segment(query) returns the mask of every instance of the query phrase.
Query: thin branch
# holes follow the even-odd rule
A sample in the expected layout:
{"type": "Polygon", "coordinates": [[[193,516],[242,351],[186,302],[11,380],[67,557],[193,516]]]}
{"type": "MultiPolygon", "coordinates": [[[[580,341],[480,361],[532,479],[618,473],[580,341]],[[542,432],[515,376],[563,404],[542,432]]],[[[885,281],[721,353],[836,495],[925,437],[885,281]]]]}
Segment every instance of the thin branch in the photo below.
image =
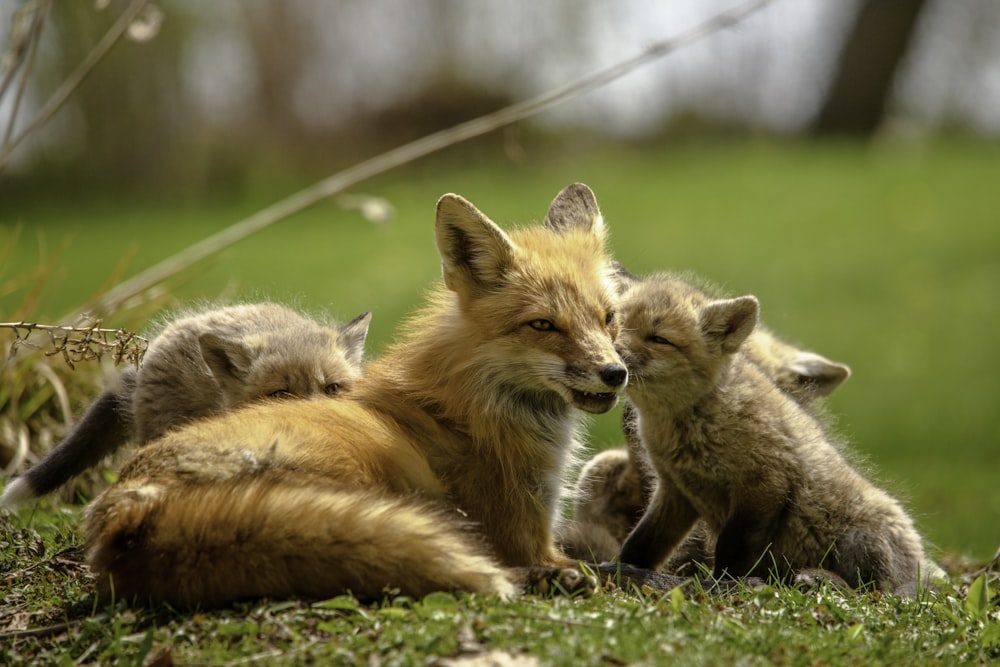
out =
{"type": "Polygon", "coordinates": [[[61,622],[48,626],[35,628],[5,631],[0,631],[0,638],[6,638],[45,637],[60,633],[80,625],[85,621],[98,622],[108,620],[108,616],[105,612],[85,619],[61,622]]]}
{"type": "Polygon", "coordinates": [[[16,120],[35,58],[44,22],[51,8],[51,1],[47,1],[33,6],[30,26],[25,29],[23,37],[16,35],[17,29],[16,25],[12,27],[11,39],[21,43],[12,45],[12,56],[16,62],[11,62],[10,71],[0,86],[0,99],[5,94],[9,84],[13,81],[20,66],[24,64],[21,80],[17,90],[12,109],[1,145],[7,145],[13,132],[16,120]]]}
{"type": "Polygon", "coordinates": [[[11,154],[23,140],[49,120],[122,36],[146,5],[149,0],[133,0],[114,24],[68,78],[60,86],[45,103],[32,120],[12,141],[6,142],[0,155],[0,174],[5,167],[11,154]]]}
{"type": "Polygon", "coordinates": [[[639,54],[530,99],[424,137],[374,157],[324,179],[191,246],[110,289],[86,310],[96,315],[111,312],[122,303],[190,266],[252,234],[363,181],[446,148],[525,119],[594,90],[615,80],[649,62],[739,23],[773,0],[753,0],[730,10],[726,11],[679,35],[653,43],[639,54]]]}
{"type": "MultiPolygon", "coordinates": [[[[0,71],[3,75],[0,85],[0,99],[4,96],[9,86],[12,82],[25,58],[25,54],[30,46],[35,27],[39,17],[40,4],[29,0],[13,14],[8,39],[8,43],[3,54],[0,58],[0,71]]],[[[49,5],[47,2],[45,6],[47,11],[49,5]]]]}

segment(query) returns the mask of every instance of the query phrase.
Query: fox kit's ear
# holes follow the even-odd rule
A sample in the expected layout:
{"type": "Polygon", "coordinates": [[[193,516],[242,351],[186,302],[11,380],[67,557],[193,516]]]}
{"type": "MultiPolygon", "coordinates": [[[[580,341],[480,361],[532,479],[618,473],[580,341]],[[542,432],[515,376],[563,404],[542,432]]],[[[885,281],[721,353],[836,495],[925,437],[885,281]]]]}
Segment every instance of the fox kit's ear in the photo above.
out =
{"type": "Polygon", "coordinates": [[[364,351],[364,346],[371,319],[371,312],[365,312],[340,328],[338,336],[338,342],[348,362],[356,366],[361,364],[364,351]]]}
{"type": "Polygon", "coordinates": [[[554,199],[544,222],[544,226],[555,231],[560,231],[575,228],[593,233],[603,240],[605,236],[605,228],[602,215],[600,211],[594,194],[589,187],[581,183],[574,183],[563,189],[554,199]]]}
{"type": "Polygon", "coordinates": [[[200,334],[198,339],[203,359],[221,387],[225,387],[225,383],[231,380],[241,381],[248,376],[252,362],[251,354],[243,345],[238,342],[209,333],[200,334]]]}
{"type": "Polygon", "coordinates": [[[500,282],[513,261],[515,246],[506,234],[467,200],[455,194],[446,194],[438,201],[435,231],[437,248],[442,259],[442,271],[445,284],[451,290],[460,293],[492,286],[500,282]]]}
{"type": "Polygon", "coordinates": [[[759,303],[754,296],[743,296],[738,298],[713,301],[704,307],[700,314],[700,325],[706,338],[719,344],[724,353],[731,353],[736,351],[751,333],[756,325],[759,313],[759,303]]]}
{"type": "Polygon", "coordinates": [[[619,262],[612,260],[610,264],[612,269],[615,288],[618,295],[624,294],[627,290],[636,285],[640,284],[643,280],[626,270],[619,262]]]}
{"type": "Polygon", "coordinates": [[[796,379],[799,384],[809,388],[814,396],[819,397],[827,396],[849,378],[851,373],[850,369],[847,365],[834,362],[820,355],[809,352],[800,352],[789,366],[789,370],[796,375],[796,379]]]}

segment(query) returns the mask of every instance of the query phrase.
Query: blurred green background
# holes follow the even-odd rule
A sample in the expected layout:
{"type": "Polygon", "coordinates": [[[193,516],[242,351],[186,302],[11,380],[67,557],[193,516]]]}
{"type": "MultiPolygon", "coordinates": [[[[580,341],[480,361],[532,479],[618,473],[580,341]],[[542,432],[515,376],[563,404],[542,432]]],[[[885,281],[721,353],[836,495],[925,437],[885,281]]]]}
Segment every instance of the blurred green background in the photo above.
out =
{"type": "MultiPolygon", "coordinates": [[[[447,191],[462,194],[502,226],[539,220],[557,191],[572,181],[592,186],[611,230],[613,255],[633,272],[690,269],[734,294],[751,293],[761,298],[764,322],[791,341],[851,366],[854,375],[827,403],[838,430],[874,479],[904,499],[932,543],[945,552],[987,560],[1000,544],[1000,362],[995,336],[1000,324],[1000,144],[993,115],[965,110],[960,92],[983,81],[971,66],[948,86],[950,105],[921,106],[922,75],[936,43],[910,26],[909,47],[895,56],[879,105],[866,123],[833,122],[836,81],[848,69],[831,46],[822,86],[805,86],[810,70],[783,76],[751,65],[755,47],[789,31],[788,2],[778,3],[714,52],[720,60],[680,60],[700,73],[700,88],[672,78],[668,57],[654,83],[613,93],[628,109],[672,92],[655,121],[613,115],[605,98],[570,103],[566,116],[549,115],[427,158],[364,183],[351,192],[385,198],[397,212],[389,223],[374,223],[331,199],[244,240],[164,285],[164,304],[178,307],[195,300],[276,299],[347,319],[366,309],[374,312],[368,350],[376,356],[440,272],[432,232],[435,199],[447,191]],[[783,85],[804,91],[797,117],[767,114],[770,98],[740,98],[763,79],[780,95],[783,85]],[[742,62],[737,80],[716,80],[727,58],[742,62]]],[[[454,58],[466,42],[456,36],[475,28],[472,12],[447,27],[423,86],[379,104],[360,94],[326,126],[313,122],[331,102],[321,95],[305,114],[293,84],[269,72],[309,81],[306,63],[330,57],[314,41],[302,40],[284,56],[271,41],[307,30],[310,8],[266,2],[207,11],[188,3],[167,9],[160,31],[150,43],[119,45],[53,127],[20,150],[0,180],[0,322],[28,318],[54,324],[108,287],[362,157],[520,98],[531,85],[512,77],[545,56],[546,34],[584,34],[587,23],[542,25],[536,44],[523,32],[519,49],[495,45],[509,79],[478,62],[454,58]],[[185,48],[201,30],[222,28],[245,37],[251,59],[229,59],[237,74],[257,82],[251,96],[227,101],[230,117],[214,117],[189,99],[165,102],[197,68],[185,48]]],[[[49,18],[55,37],[30,79],[40,96],[89,48],[114,16],[65,2],[49,18]]],[[[848,49],[870,2],[845,10],[819,2],[818,16],[841,16],[838,30],[819,27],[818,34],[848,49]]],[[[617,414],[592,420],[591,449],[620,444],[617,414]]],[[[954,14],[915,3],[938,33],[960,22],[954,14]]],[[[140,308],[110,316],[105,326],[140,326],[151,314],[140,308]]],[[[537,17],[526,3],[501,3],[523,29],[537,17]]],[[[649,29],[664,37],[690,23],[661,16],[649,29]]],[[[319,14],[354,11],[352,25],[364,27],[364,3],[349,2],[319,14]]],[[[600,3],[583,3],[594,26],[605,16],[600,3]]],[[[589,69],[583,61],[554,75],[570,79],[589,69]]],[[[398,82],[402,66],[391,60],[383,80],[398,82]]],[[[0,121],[10,111],[9,98],[0,97],[0,121]]],[[[361,68],[378,80],[378,61],[361,68]]],[[[630,2],[639,17],[653,5],[630,2]]],[[[565,46],[562,63],[581,51],[565,46]]],[[[982,105],[996,104],[981,85],[982,105]]],[[[864,106],[854,86],[854,109],[864,106]]]]}

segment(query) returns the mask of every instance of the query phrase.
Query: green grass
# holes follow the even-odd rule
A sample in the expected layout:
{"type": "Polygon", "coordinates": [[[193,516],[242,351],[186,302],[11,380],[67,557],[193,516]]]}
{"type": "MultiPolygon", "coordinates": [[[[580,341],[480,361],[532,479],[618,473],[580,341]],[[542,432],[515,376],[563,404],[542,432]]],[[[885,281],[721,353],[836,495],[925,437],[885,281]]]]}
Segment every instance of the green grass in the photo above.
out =
{"type": "MultiPolygon", "coordinates": [[[[789,339],[851,366],[855,374],[828,402],[839,429],[873,477],[905,500],[926,536],[945,553],[986,562],[1000,544],[1000,409],[1000,352],[993,341],[1000,321],[1000,220],[995,187],[1000,181],[1000,144],[944,141],[920,147],[743,143],[636,149],[583,147],[529,156],[516,166],[463,153],[434,158],[363,185],[357,191],[388,197],[399,213],[391,226],[377,227],[328,202],[245,240],[169,290],[178,304],[193,299],[273,297],[347,318],[370,308],[374,313],[369,347],[376,355],[439,272],[432,231],[434,201],[442,192],[460,192],[502,225],[540,218],[554,194],[569,181],[586,181],[595,191],[611,230],[614,255],[634,272],[688,268],[734,292],[758,295],[766,323],[789,339]]],[[[68,621],[68,631],[43,638],[17,637],[12,648],[38,658],[39,651],[65,652],[97,663],[139,654],[151,627],[154,645],[169,644],[180,661],[214,664],[279,650],[272,660],[349,657],[385,656],[385,664],[423,663],[429,654],[457,655],[460,628],[471,628],[472,642],[567,664],[611,664],[672,656],[683,664],[747,663],[922,664],[982,663],[997,659],[997,606],[979,621],[964,612],[964,589],[916,602],[866,596],[844,601],[835,596],[747,590],[732,601],[697,595],[680,601],[613,593],[587,601],[539,600],[502,604],[462,598],[455,609],[342,610],[276,601],[220,614],[184,615],[150,621],[147,613],[113,610],[106,621],[92,622],[87,576],[70,568],[64,576],[39,567],[53,583],[15,607],[31,628],[68,621]]],[[[124,256],[130,275],[306,184],[264,186],[241,200],[169,204],[124,200],[19,196],[17,192],[0,193],[0,249],[12,243],[14,225],[22,225],[21,238],[0,273],[0,320],[14,318],[27,288],[2,288],[64,250],[41,294],[36,316],[55,320],[95,294],[124,256]]],[[[33,522],[27,509],[16,517],[18,524],[62,545],[74,544],[74,517],[43,509],[33,522]]],[[[5,535],[0,608],[10,608],[8,579],[43,558],[5,535]]],[[[615,414],[594,420],[590,438],[594,449],[620,443],[615,414]]],[[[0,628],[11,626],[10,615],[0,617],[0,628]]]]}
{"type": "Polygon", "coordinates": [[[75,531],[76,510],[61,510],[32,519],[24,515],[0,526],[0,664],[141,664],[152,657],[199,665],[268,664],[424,665],[445,658],[482,661],[513,655],[519,665],[579,665],[664,664],[915,665],[986,664],[1000,659],[1000,600],[991,597],[999,582],[997,577],[967,577],[937,593],[922,592],[915,600],[864,593],[852,595],[824,584],[806,591],[784,586],[744,586],[730,594],[710,594],[699,588],[663,594],[649,590],[623,590],[609,586],[590,599],[530,596],[514,600],[441,593],[419,600],[402,598],[366,606],[347,596],[322,601],[263,600],[213,612],[180,613],[167,609],[130,609],[122,605],[103,606],[94,601],[75,531]]]}

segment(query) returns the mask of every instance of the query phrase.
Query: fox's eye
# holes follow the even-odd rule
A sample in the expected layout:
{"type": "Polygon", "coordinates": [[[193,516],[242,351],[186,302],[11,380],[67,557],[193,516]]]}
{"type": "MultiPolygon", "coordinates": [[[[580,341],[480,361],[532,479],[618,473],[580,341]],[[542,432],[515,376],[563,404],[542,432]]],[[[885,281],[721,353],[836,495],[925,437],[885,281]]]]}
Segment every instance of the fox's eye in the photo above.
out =
{"type": "Polygon", "coordinates": [[[538,331],[551,331],[555,330],[555,325],[551,321],[544,319],[536,319],[527,323],[530,327],[538,331]]]}
{"type": "Polygon", "coordinates": [[[279,398],[283,399],[286,398],[290,398],[294,396],[289,390],[285,389],[279,389],[269,393],[268,396],[272,398],[279,398]]]}
{"type": "Polygon", "coordinates": [[[335,396],[341,392],[341,385],[335,382],[328,384],[324,387],[324,394],[331,396],[335,396]]]}
{"type": "Polygon", "coordinates": [[[652,335],[647,339],[651,342],[658,345],[674,345],[671,341],[663,337],[655,335],[652,335]]]}
{"type": "Polygon", "coordinates": [[[609,311],[606,316],[606,321],[605,319],[606,326],[609,326],[615,322],[616,316],[615,311],[609,311]]]}

